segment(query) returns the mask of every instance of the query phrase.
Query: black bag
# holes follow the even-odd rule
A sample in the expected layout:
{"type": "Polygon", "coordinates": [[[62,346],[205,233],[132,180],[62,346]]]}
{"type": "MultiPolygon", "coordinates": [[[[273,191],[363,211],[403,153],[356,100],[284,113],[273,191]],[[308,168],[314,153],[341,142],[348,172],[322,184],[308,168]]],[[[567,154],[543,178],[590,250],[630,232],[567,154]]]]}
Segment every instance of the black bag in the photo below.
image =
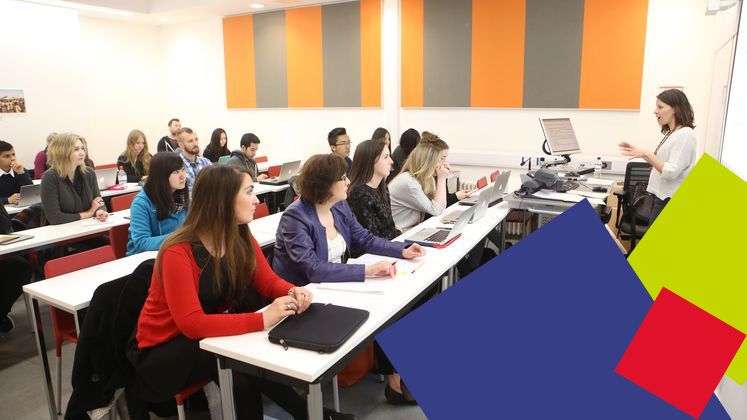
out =
{"type": "Polygon", "coordinates": [[[299,315],[290,316],[270,331],[268,337],[271,342],[282,345],[286,349],[291,346],[325,353],[330,353],[334,351],[347,341],[350,337],[368,318],[369,311],[330,304],[312,303],[306,311],[299,315]]]}

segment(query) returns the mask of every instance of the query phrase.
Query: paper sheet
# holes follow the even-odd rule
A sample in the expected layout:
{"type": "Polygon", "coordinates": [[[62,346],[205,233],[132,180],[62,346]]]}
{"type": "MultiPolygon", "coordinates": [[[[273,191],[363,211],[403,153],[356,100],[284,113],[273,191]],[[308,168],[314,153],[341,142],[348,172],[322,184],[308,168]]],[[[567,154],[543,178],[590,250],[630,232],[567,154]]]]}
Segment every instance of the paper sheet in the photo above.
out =
{"type": "MultiPolygon", "coordinates": [[[[534,197],[544,199],[561,201],[568,202],[579,202],[586,198],[580,195],[568,193],[560,193],[547,190],[540,190],[531,195],[534,197]]],[[[602,205],[605,203],[601,200],[596,198],[589,198],[590,204],[595,205],[602,205]]]]}
{"type": "Polygon", "coordinates": [[[368,278],[363,282],[337,282],[319,283],[317,289],[335,290],[342,291],[364,293],[384,294],[392,285],[394,280],[390,278],[368,278]]]}
{"type": "Polygon", "coordinates": [[[348,259],[347,264],[363,264],[365,265],[374,264],[381,261],[396,262],[397,275],[399,276],[411,274],[426,263],[420,258],[409,260],[400,258],[388,257],[370,254],[366,254],[360,257],[348,259]]]}
{"type": "Polygon", "coordinates": [[[113,223],[113,221],[111,218],[107,218],[107,220],[103,222],[95,218],[90,218],[92,219],[87,219],[82,221],[81,226],[93,226],[113,223]]]}

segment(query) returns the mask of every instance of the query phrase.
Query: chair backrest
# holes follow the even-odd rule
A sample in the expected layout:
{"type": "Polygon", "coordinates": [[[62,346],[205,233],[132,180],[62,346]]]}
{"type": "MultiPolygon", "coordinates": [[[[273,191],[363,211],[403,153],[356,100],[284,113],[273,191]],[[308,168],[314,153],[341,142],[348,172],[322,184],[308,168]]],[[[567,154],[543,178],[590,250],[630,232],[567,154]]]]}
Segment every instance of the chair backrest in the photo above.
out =
{"type": "Polygon", "coordinates": [[[490,175],[490,182],[495,182],[495,180],[498,176],[500,174],[500,170],[494,170],[490,175]]]}
{"type": "Polygon", "coordinates": [[[258,219],[264,217],[269,216],[269,209],[267,203],[261,203],[256,207],[253,219],[258,219]]]}
{"type": "Polygon", "coordinates": [[[116,163],[114,163],[110,164],[98,165],[93,169],[97,170],[101,169],[118,168],[118,167],[116,163]]]}
{"type": "Polygon", "coordinates": [[[270,166],[268,169],[268,176],[271,177],[278,177],[280,174],[281,169],[282,165],[273,165],[275,166],[270,166]]]}
{"type": "Polygon", "coordinates": [[[137,193],[132,193],[128,194],[120,195],[112,197],[110,203],[110,207],[112,212],[125,210],[130,208],[133,200],[137,193]]]}
{"type": "Polygon", "coordinates": [[[121,225],[110,228],[109,233],[109,239],[111,248],[112,248],[116,258],[123,258],[126,254],[128,238],[129,224],[121,225]]]}
{"type": "Polygon", "coordinates": [[[58,276],[114,260],[116,259],[113,248],[107,245],[90,250],[47,261],[44,267],[45,277],[49,278],[58,276]]]}
{"type": "Polygon", "coordinates": [[[487,184],[487,178],[484,176],[477,180],[476,184],[476,188],[479,189],[480,189],[486,186],[487,184]]]}
{"type": "Polygon", "coordinates": [[[268,157],[266,156],[259,156],[255,158],[255,162],[257,163],[268,162],[268,157]]]}
{"type": "Polygon", "coordinates": [[[634,186],[642,183],[644,187],[648,184],[651,168],[650,164],[643,162],[629,162],[626,167],[623,189],[626,191],[631,191],[634,186]]]}

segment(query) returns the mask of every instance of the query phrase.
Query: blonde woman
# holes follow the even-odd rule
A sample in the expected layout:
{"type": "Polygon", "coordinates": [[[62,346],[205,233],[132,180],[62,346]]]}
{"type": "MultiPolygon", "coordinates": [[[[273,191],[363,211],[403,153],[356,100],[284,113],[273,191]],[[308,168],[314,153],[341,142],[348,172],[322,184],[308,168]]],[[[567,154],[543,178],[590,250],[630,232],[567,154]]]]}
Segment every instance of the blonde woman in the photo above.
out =
{"type": "Polygon", "coordinates": [[[448,165],[440,159],[440,150],[431,144],[421,143],[412,152],[403,165],[401,173],[394,178],[389,185],[389,190],[393,217],[396,227],[403,232],[410,229],[425,219],[426,215],[438,215],[442,213],[447,204],[446,180],[450,173],[448,165]]]}
{"type": "Polygon", "coordinates": [[[152,156],[149,152],[146,137],[142,131],[135,129],[128,134],[126,151],[119,156],[117,162],[117,167],[122,167],[126,173],[128,182],[136,183],[147,178],[150,162],[152,156]]]}
{"type": "Polygon", "coordinates": [[[94,217],[101,221],[105,221],[109,217],[98,187],[94,171],[85,166],[86,152],[82,136],[72,133],[60,133],[54,137],[48,148],[48,162],[51,166],[42,177],[41,197],[42,205],[47,223],[55,225],[88,218],[94,217]]]}

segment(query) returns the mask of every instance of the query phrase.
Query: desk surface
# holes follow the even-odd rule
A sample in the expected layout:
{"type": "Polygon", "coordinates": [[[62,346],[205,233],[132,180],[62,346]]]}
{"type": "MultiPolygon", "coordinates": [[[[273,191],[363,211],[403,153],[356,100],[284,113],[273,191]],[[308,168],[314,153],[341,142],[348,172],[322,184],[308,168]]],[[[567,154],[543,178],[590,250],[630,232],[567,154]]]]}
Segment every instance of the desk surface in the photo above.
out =
{"type": "Polygon", "coordinates": [[[88,306],[96,288],[100,285],[132,273],[139,264],[147,259],[156,258],[157,251],[148,251],[119,259],[109,262],[23,286],[23,291],[39,300],[69,312],[77,311],[88,306]]]}
{"type": "Polygon", "coordinates": [[[21,234],[34,236],[31,239],[0,246],[0,255],[15,253],[86,236],[107,231],[112,227],[130,223],[125,217],[129,217],[130,209],[126,210],[110,213],[109,217],[106,222],[98,222],[91,219],[79,220],[59,225],[50,225],[18,232],[21,234]]]}
{"type": "MultiPolygon", "coordinates": [[[[467,226],[461,237],[446,248],[441,249],[427,248],[427,255],[421,259],[426,263],[412,275],[399,276],[392,280],[372,280],[396,282],[396,287],[391,287],[381,294],[351,292],[322,289],[313,284],[308,286],[315,293],[314,302],[333,303],[367,310],[370,314],[365,324],[344,344],[334,353],[324,354],[293,348],[284,351],[281,346],[270,343],[267,337],[268,330],[241,335],[209,338],[200,342],[200,348],[222,356],[308,382],[314,382],[342,358],[349,353],[362,341],[370,337],[453,266],[506,217],[510,210],[506,204],[501,204],[488,209],[486,216],[474,223],[467,226]]],[[[433,217],[398,238],[399,240],[421,228],[437,226],[440,218],[433,217]]],[[[443,213],[456,209],[464,209],[464,206],[453,205],[443,213]]]]}
{"type": "MultiPolygon", "coordinates": [[[[106,190],[100,191],[103,198],[111,197],[121,195],[138,192],[142,189],[137,183],[128,183],[126,188],[122,190],[106,190]]],[[[6,205],[5,208],[9,215],[18,213],[29,207],[19,207],[10,205],[6,205]]],[[[36,183],[41,180],[35,180],[35,184],[36,183]]]]}

